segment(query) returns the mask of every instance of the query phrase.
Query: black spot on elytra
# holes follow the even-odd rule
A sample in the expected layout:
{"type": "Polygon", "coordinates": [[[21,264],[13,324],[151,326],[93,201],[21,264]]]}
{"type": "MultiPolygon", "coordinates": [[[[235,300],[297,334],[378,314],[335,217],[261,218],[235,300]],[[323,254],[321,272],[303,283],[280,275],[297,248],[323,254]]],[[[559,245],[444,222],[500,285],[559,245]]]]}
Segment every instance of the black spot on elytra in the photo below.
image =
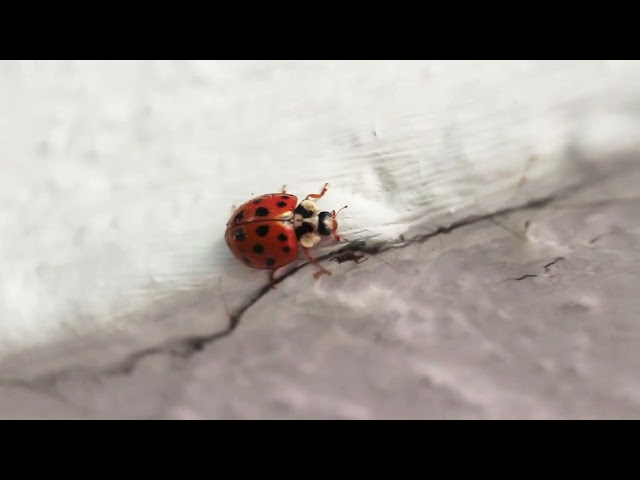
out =
{"type": "Polygon", "coordinates": [[[245,263],[250,264],[251,262],[249,258],[243,256],[242,258],[245,263]]]}
{"type": "Polygon", "coordinates": [[[263,225],[256,228],[256,234],[260,237],[266,237],[269,232],[269,226],[263,225]]]}
{"type": "Polygon", "coordinates": [[[308,218],[312,216],[313,212],[306,209],[301,204],[296,207],[295,212],[296,214],[300,215],[304,218],[308,218]]]}
{"type": "Polygon", "coordinates": [[[267,266],[271,266],[275,265],[276,261],[274,258],[267,258],[265,262],[267,266]]]}
{"type": "Polygon", "coordinates": [[[243,241],[247,239],[244,229],[240,228],[240,229],[235,230],[234,235],[234,239],[238,241],[243,241]]]}
{"type": "Polygon", "coordinates": [[[277,206],[281,208],[286,206],[287,204],[286,202],[282,201],[281,201],[277,203],[277,206]]]}
{"type": "Polygon", "coordinates": [[[269,215],[269,211],[267,208],[263,207],[258,207],[256,210],[255,215],[261,217],[265,217],[269,215]]]}
{"type": "Polygon", "coordinates": [[[261,254],[264,252],[264,248],[263,245],[259,244],[255,244],[252,248],[253,252],[254,252],[257,254],[261,254]]]}
{"type": "Polygon", "coordinates": [[[287,253],[290,252],[291,248],[288,246],[286,246],[282,248],[283,251],[287,253]]]}
{"type": "Polygon", "coordinates": [[[278,235],[278,240],[282,242],[286,242],[288,239],[288,237],[284,234],[282,233],[278,235]]]}
{"type": "Polygon", "coordinates": [[[303,224],[295,229],[296,236],[298,240],[304,235],[308,233],[312,233],[314,229],[312,225],[308,223],[303,223],[303,224]]]}
{"type": "Polygon", "coordinates": [[[252,203],[254,204],[258,204],[261,203],[262,199],[260,198],[256,198],[258,199],[254,199],[252,203]]]}
{"type": "Polygon", "coordinates": [[[234,220],[236,222],[241,222],[244,218],[244,211],[240,211],[236,216],[234,220]]]}

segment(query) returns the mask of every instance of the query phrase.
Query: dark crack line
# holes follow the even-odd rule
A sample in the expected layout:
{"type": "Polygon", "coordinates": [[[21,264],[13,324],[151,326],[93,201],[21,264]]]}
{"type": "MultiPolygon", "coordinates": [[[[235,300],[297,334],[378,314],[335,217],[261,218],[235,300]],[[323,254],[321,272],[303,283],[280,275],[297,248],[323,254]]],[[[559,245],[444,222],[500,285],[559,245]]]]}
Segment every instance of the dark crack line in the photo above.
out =
{"type": "Polygon", "coordinates": [[[536,274],[526,274],[524,275],[520,276],[522,277],[513,278],[513,280],[518,281],[528,278],[534,278],[539,276],[536,274]]]}
{"type": "Polygon", "coordinates": [[[548,273],[549,268],[553,265],[562,260],[565,260],[564,257],[557,257],[551,262],[547,264],[543,267],[546,274],[547,273],[548,273]]]}
{"type": "Polygon", "coordinates": [[[588,242],[590,244],[592,244],[596,242],[603,237],[609,234],[608,233],[608,232],[599,235],[595,237],[588,242]]]}
{"type": "Polygon", "coordinates": [[[527,278],[531,278],[538,277],[538,275],[536,274],[524,274],[523,276],[517,277],[507,278],[497,282],[498,284],[511,280],[515,281],[519,281],[527,278]]]}
{"type": "MultiPolygon", "coordinates": [[[[540,275],[534,274],[525,274],[520,277],[514,278],[509,278],[502,280],[499,282],[497,282],[498,284],[507,281],[512,280],[519,281],[528,278],[538,277],[540,275]]],[[[543,266],[544,272],[548,273],[550,267],[558,262],[562,260],[565,260],[564,257],[556,257],[554,260],[547,264],[543,266]]]]}
{"type": "MultiPolygon", "coordinates": [[[[190,336],[172,340],[163,344],[136,352],[127,356],[123,361],[116,363],[110,367],[101,367],[84,369],[76,367],[67,368],[58,372],[46,374],[28,381],[14,381],[8,380],[0,381],[0,386],[9,385],[25,387],[30,386],[51,386],[70,375],[77,376],[83,374],[90,376],[97,376],[101,374],[118,375],[127,375],[135,371],[139,361],[154,354],[168,354],[182,359],[186,359],[201,351],[206,347],[230,335],[238,326],[245,312],[258,302],[262,297],[270,291],[271,287],[267,284],[262,288],[243,306],[229,315],[229,325],[223,330],[207,335],[190,336]]],[[[454,222],[447,226],[441,226],[429,233],[417,236],[411,239],[402,238],[395,242],[391,243],[380,242],[370,245],[364,240],[356,240],[335,251],[316,257],[319,262],[348,251],[353,252],[360,252],[373,255],[397,248],[401,248],[416,243],[423,243],[437,236],[450,233],[458,229],[500,216],[523,210],[541,208],[586,186],[577,184],[558,193],[550,195],[515,206],[480,215],[474,215],[454,222]]],[[[274,282],[275,286],[310,264],[306,262],[291,269],[283,274],[274,282]]]]}

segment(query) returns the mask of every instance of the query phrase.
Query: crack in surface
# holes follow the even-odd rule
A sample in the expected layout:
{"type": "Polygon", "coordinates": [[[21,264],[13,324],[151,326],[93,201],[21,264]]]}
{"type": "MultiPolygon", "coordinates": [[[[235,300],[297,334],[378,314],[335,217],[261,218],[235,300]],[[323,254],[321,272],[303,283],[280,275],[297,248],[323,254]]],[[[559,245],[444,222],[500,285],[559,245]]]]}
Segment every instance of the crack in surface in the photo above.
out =
{"type": "MultiPolygon", "coordinates": [[[[516,278],[514,277],[505,279],[498,282],[497,283],[501,283],[505,282],[509,280],[519,281],[528,278],[538,277],[540,275],[536,274],[525,274],[521,276],[516,278]]],[[[554,260],[543,266],[544,272],[544,273],[548,273],[551,266],[562,260],[565,260],[564,257],[556,257],[554,260]]]]}
{"type": "MultiPolygon", "coordinates": [[[[243,315],[265,295],[271,290],[271,286],[267,284],[259,290],[241,307],[233,313],[229,312],[229,324],[224,330],[206,335],[193,335],[168,341],[161,344],[132,353],[120,362],[115,362],[109,367],[86,368],[72,367],[39,376],[27,381],[19,380],[1,380],[0,386],[10,386],[42,390],[50,390],[58,382],[68,377],[83,375],[94,377],[104,374],[111,375],[128,375],[134,372],[140,360],[155,354],[166,354],[183,359],[187,359],[201,351],[206,347],[230,335],[239,325],[243,315]]],[[[529,209],[541,208],[586,186],[585,184],[578,184],[567,188],[560,192],[485,214],[473,215],[454,222],[447,226],[441,226],[431,232],[407,239],[403,235],[395,242],[380,242],[369,244],[363,240],[356,240],[339,249],[317,257],[318,261],[326,260],[346,252],[359,252],[372,255],[418,243],[423,243],[437,236],[450,233],[460,228],[487,220],[491,220],[495,217],[529,209]]],[[[274,285],[277,285],[311,263],[306,262],[289,270],[275,280],[274,285]]],[[[544,267],[548,269],[557,259],[544,267]]],[[[537,275],[525,275],[523,278],[537,275]]],[[[54,396],[59,399],[59,395],[54,396]]]]}
{"type": "Polygon", "coordinates": [[[497,282],[498,284],[501,283],[511,280],[518,281],[528,278],[532,278],[537,277],[539,276],[536,274],[525,274],[519,277],[513,277],[502,280],[499,282],[497,282]]]}
{"type": "Polygon", "coordinates": [[[546,274],[547,273],[548,273],[550,267],[558,262],[562,260],[565,260],[564,257],[558,257],[554,259],[554,260],[547,264],[543,267],[546,274]]]}

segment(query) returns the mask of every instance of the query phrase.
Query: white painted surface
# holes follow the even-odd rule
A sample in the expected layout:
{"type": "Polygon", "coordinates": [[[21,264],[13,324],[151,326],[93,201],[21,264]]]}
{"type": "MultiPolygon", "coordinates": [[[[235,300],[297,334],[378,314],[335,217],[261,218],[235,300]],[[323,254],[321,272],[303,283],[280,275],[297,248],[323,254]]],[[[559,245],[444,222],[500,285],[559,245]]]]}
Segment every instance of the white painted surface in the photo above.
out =
{"type": "MultiPolygon", "coordinates": [[[[619,61],[571,62],[438,62],[3,62],[0,66],[0,145],[2,168],[0,196],[0,376],[13,378],[81,365],[88,367],[113,364],[133,352],[185,335],[213,332],[225,326],[226,316],[219,297],[222,290],[230,306],[243,304],[265,281],[265,274],[237,264],[227,252],[221,234],[232,207],[253,195],[279,189],[284,184],[301,195],[318,190],[326,180],[332,185],[322,204],[329,209],[348,204],[341,226],[346,237],[385,240],[427,232],[466,217],[520,204],[596,177],[594,168],[612,170],[611,161],[640,154],[640,63],[619,61]],[[210,315],[178,313],[170,308],[186,301],[208,307],[210,315]],[[527,181],[518,187],[523,172],[527,181]]],[[[301,279],[287,288],[298,302],[311,305],[319,290],[301,279]]],[[[350,308],[367,315],[366,295],[350,308]]]]}

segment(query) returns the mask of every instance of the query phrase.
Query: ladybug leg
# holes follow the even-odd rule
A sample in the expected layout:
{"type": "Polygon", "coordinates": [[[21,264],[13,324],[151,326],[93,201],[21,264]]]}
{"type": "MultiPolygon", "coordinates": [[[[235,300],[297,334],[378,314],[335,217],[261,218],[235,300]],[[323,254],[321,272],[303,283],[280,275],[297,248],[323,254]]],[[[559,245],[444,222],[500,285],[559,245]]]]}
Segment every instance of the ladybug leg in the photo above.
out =
{"type": "Polygon", "coordinates": [[[287,190],[287,185],[283,185],[282,189],[282,193],[285,194],[287,193],[286,188],[287,190]]]}
{"type": "MultiPolygon", "coordinates": [[[[346,241],[344,242],[349,242],[349,240],[345,238],[340,236],[337,232],[337,221],[335,221],[335,223],[336,229],[335,227],[332,233],[332,234],[334,238],[338,243],[342,240],[346,241]]],[[[331,213],[332,218],[336,219],[337,214],[344,209],[345,209],[349,206],[345,205],[345,206],[341,208],[336,212],[334,209],[331,213]]]]}
{"type": "Polygon", "coordinates": [[[336,241],[337,242],[341,242],[339,241],[344,240],[345,242],[349,242],[349,240],[341,236],[335,232],[333,232],[333,236],[336,241]]]}
{"type": "Polygon", "coordinates": [[[275,274],[276,270],[270,270],[269,275],[269,284],[271,288],[272,289],[276,289],[275,280],[275,274]]]}
{"type": "Polygon", "coordinates": [[[318,199],[320,198],[326,193],[328,185],[330,184],[326,183],[325,183],[320,194],[308,194],[306,198],[307,199],[311,198],[318,199]]]}
{"type": "Polygon", "coordinates": [[[303,247],[303,251],[306,256],[309,260],[320,268],[320,270],[316,271],[314,274],[314,278],[319,278],[322,274],[331,275],[331,272],[327,270],[320,266],[317,260],[310,255],[308,247],[307,249],[303,247]]]}

